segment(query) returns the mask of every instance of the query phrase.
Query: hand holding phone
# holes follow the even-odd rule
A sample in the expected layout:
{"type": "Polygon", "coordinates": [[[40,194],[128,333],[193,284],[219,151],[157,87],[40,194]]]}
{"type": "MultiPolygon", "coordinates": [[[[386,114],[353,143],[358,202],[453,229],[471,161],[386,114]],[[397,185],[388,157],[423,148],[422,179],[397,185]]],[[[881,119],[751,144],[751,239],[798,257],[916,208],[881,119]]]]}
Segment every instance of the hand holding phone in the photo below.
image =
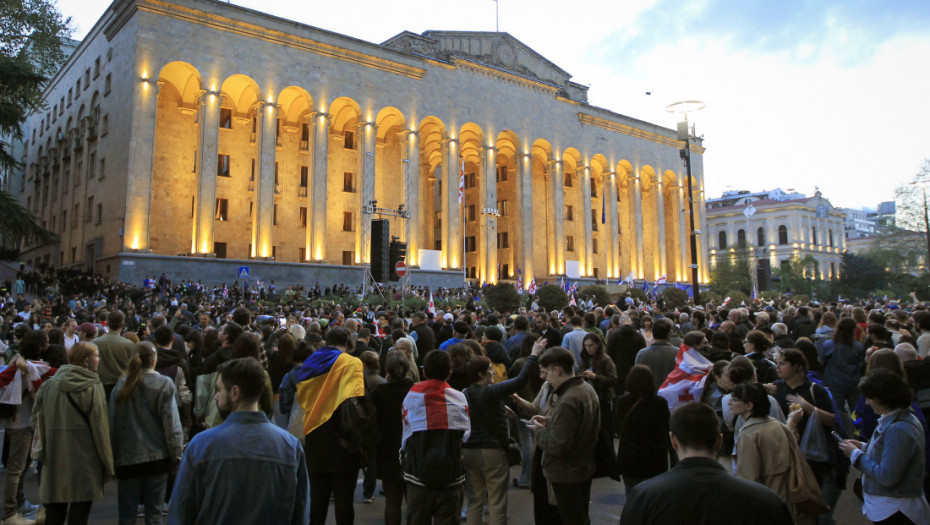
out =
{"type": "Polygon", "coordinates": [[[844,443],[845,441],[834,429],[832,432],[831,430],[831,435],[840,443],[844,443]]]}

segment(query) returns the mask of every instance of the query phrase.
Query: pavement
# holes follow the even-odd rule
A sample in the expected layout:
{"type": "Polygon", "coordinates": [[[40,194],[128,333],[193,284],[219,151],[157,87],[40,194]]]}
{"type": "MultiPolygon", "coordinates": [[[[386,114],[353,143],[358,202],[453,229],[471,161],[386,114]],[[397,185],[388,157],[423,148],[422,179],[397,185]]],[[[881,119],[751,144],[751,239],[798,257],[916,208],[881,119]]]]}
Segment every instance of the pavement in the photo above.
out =
{"type": "MultiPolygon", "coordinates": [[[[616,525],[619,521],[620,513],[625,500],[623,484],[609,479],[596,479],[592,485],[592,492],[590,514],[592,525],[616,525]]],[[[118,524],[117,489],[116,480],[106,484],[104,497],[94,502],[89,522],[94,525],[114,525],[118,524]]],[[[511,487],[509,494],[509,524],[514,525],[529,525],[534,524],[532,495],[529,490],[511,487]]],[[[355,497],[356,524],[374,524],[383,523],[384,498],[377,492],[372,504],[363,504],[361,489],[362,480],[360,476],[355,497]]],[[[860,503],[848,489],[842,493],[834,517],[836,523],[842,525],[864,525],[871,523],[862,516],[860,503]]],[[[32,502],[39,502],[37,477],[33,469],[27,475],[26,487],[27,499],[32,502]]],[[[332,508],[327,520],[327,524],[336,524],[332,508]]],[[[516,466],[511,471],[512,477],[517,477],[520,467],[516,466]]],[[[139,518],[136,523],[142,523],[143,519],[139,518]]]]}

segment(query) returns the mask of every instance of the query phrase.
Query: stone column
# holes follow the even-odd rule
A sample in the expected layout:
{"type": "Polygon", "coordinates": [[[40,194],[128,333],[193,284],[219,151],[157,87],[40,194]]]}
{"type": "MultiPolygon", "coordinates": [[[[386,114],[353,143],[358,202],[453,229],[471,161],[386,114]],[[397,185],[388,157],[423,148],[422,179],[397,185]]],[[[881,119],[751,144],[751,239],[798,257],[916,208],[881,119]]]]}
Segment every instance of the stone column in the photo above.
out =
{"type": "Polygon", "coordinates": [[[654,190],[656,201],[658,249],[657,255],[658,257],[658,265],[655,278],[667,273],[666,232],[666,228],[664,206],[664,188],[661,176],[661,170],[657,168],[656,182],[654,190]]]}
{"type": "Polygon", "coordinates": [[[358,122],[357,133],[359,146],[356,172],[359,173],[360,185],[358,210],[356,220],[356,259],[366,264],[370,262],[371,230],[371,221],[374,217],[361,212],[375,197],[375,140],[376,136],[374,124],[367,122],[358,122]]]}
{"type": "Polygon", "coordinates": [[[197,205],[195,215],[195,235],[194,240],[195,254],[213,254],[214,245],[214,221],[216,201],[216,184],[218,153],[218,136],[220,108],[222,101],[220,92],[202,91],[199,96],[200,112],[199,116],[200,130],[200,142],[197,160],[197,174],[198,178],[197,195],[197,205]]]}
{"type": "Polygon", "coordinates": [[[640,174],[637,172],[632,181],[634,198],[634,216],[636,232],[636,242],[635,275],[641,278],[648,278],[644,273],[645,269],[644,262],[643,214],[642,197],[642,192],[640,174]]]}
{"type": "Polygon", "coordinates": [[[618,278],[625,277],[622,273],[620,250],[620,236],[618,212],[618,194],[617,179],[618,175],[615,171],[608,174],[608,186],[609,190],[607,207],[609,232],[607,246],[610,251],[609,265],[612,271],[612,277],[618,278]]]}
{"type": "MultiPolygon", "coordinates": [[[[316,120],[313,113],[307,114],[307,124],[309,129],[307,150],[310,156],[310,161],[309,165],[313,166],[315,147],[316,120]]],[[[311,211],[308,207],[307,218],[307,226],[305,232],[305,259],[299,262],[304,263],[309,262],[312,258],[312,238],[313,224],[311,211]]],[[[312,191],[310,182],[308,179],[308,192],[307,199],[311,204],[316,196],[312,191]]]]}
{"type": "Polygon", "coordinates": [[[520,236],[520,252],[518,261],[521,267],[523,281],[521,284],[524,288],[528,286],[533,276],[533,238],[534,234],[533,223],[532,180],[532,157],[528,154],[516,153],[515,158],[517,206],[513,206],[517,221],[521,225],[520,236]]]}
{"type": "Polygon", "coordinates": [[[261,136],[257,138],[259,146],[259,155],[257,185],[257,198],[255,218],[255,224],[256,238],[253,242],[253,257],[263,259],[272,257],[273,233],[274,196],[275,188],[275,170],[278,118],[279,105],[268,102],[260,103],[259,109],[262,116],[258,128],[261,136]]]}
{"type": "Polygon", "coordinates": [[[581,270],[580,274],[584,277],[590,277],[593,273],[593,225],[591,219],[592,202],[591,191],[592,184],[591,177],[591,171],[589,166],[585,166],[578,169],[577,172],[581,181],[583,196],[582,200],[583,204],[584,246],[582,253],[581,270]]]}
{"type": "Polygon", "coordinates": [[[564,187],[562,167],[562,161],[550,161],[548,167],[550,178],[550,182],[553,194],[553,251],[554,261],[550,264],[555,267],[551,273],[556,275],[565,273],[565,246],[564,221],[565,206],[564,201],[564,187]]]}
{"type": "MultiPolygon", "coordinates": [[[[486,200],[486,164],[487,152],[484,146],[478,146],[478,158],[475,164],[475,191],[476,199],[472,204],[475,208],[475,213],[472,232],[475,238],[474,265],[478,282],[490,282],[490,270],[487,266],[486,256],[487,228],[488,217],[482,212],[485,208],[489,207],[486,200]]],[[[466,237],[470,235],[468,224],[465,214],[465,204],[463,204],[463,220],[465,224],[464,233],[466,237]]],[[[470,268],[467,251],[463,257],[465,261],[465,267],[470,268]]]]}
{"type": "Polygon", "coordinates": [[[326,250],[325,245],[326,237],[327,209],[328,151],[330,136],[329,130],[331,121],[331,115],[325,114],[314,114],[313,117],[316,123],[314,133],[312,198],[312,261],[323,262],[326,258],[326,250]]]}
{"type": "MultiPolygon", "coordinates": [[[[154,82],[145,78],[134,87],[136,94],[134,98],[135,106],[131,123],[128,152],[127,183],[126,211],[123,228],[122,249],[150,252],[150,235],[153,168],[157,119],[157,104],[162,82],[154,82]]],[[[62,189],[66,183],[73,186],[73,179],[62,182],[62,189]]],[[[70,136],[64,147],[71,147],[70,136]]]]}
{"type": "Polygon", "coordinates": [[[459,188],[461,177],[461,162],[459,157],[458,142],[454,139],[444,139],[442,146],[443,160],[442,164],[443,198],[443,222],[442,227],[443,240],[442,244],[445,257],[444,268],[449,269],[455,269],[464,268],[462,225],[461,218],[461,208],[462,204],[459,200],[459,188]]]}
{"type": "Polygon", "coordinates": [[[405,226],[405,237],[407,245],[407,260],[410,266],[419,266],[418,252],[420,245],[420,230],[418,226],[420,222],[419,216],[420,212],[420,184],[418,134],[414,131],[405,131],[403,135],[406,146],[406,157],[403,161],[403,169],[405,185],[405,204],[408,215],[405,226]]]}
{"type": "Polygon", "coordinates": [[[498,244],[497,240],[498,226],[498,217],[500,212],[497,208],[496,152],[493,147],[484,147],[484,174],[485,188],[484,196],[485,206],[495,211],[486,215],[485,228],[485,260],[486,272],[489,276],[486,280],[492,284],[497,283],[499,277],[497,269],[498,263],[498,244]]]}

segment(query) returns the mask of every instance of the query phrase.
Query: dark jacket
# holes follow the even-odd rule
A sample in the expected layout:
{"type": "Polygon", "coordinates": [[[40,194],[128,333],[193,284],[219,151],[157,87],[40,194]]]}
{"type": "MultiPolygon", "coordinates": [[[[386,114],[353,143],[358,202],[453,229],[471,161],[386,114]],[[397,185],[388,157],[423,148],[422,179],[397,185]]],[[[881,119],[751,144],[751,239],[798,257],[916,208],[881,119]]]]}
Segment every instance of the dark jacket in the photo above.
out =
{"type": "Polygon", "coordinates": [[[199,371],[196,371],[196,375],[201,375],[210,374],[216,371],[217,367],[231,358],[232,346],[222,346],[204,359],[199,371]]]}
{"type": "Polygon", "coordinates": [[[759,383],[766,384],[771,383],[779,379],[777,372],[775,363],[768,359],[761,352],[754,352],[745,356],[750,359],[756,370],[757,379],[759,383]]]}
{"type": "Polygon", "coordinates": [[[787,505],[771,490],[763,485],[738,478],[730,474],[716,461],[710,458],[692,457],[682,460],[670,471],[637,485],[627,496],[620,520],[621,525],[642,525],[680,523],[692,525],[710,525],[748,523],[759,525],[790,525],[794,523],[787,505]]]}
{"type": "Polygon", "coordinates": [[[339,439],[341,429],[340,425],[341,413],[345,406],[344,401],[327,421],[306,435],[304,449],[306,453],[308,474],[356,471],[360,468],[362,461],[360,454],[351,452],[341,445],[339,439]]]}
{"type": "Polygon", "coordinates": [[[808,316],[806,316],[795,319],[792,326],[790,335],[795,341],[802,337],[810,338],[815,333],[817,326],[815,321],[808,316]]]}
{"type": "Polygon", "coordinates": [[[468,441],[464,443],[463,448],[505,448],[509,440],[508,422],[504,407],[503,399],[519,390],[528,383],[536,368],[537,358],[531,355],[527,358],[526,362],[518,377],[501,382],[487,385],[473,384],[466,388],[464,393],[469,405],[469,412],[471,419],[471,432],[468,441]]]}
{"type": "Polygon", "coordinates": [[[607,339],[606,351],[608,356],[612,359],[616,367],[618,382],[622,385],[629,371],[634,365],[636,354],[643,348],[647,347],[645,339],[632,325],[624,325],[610,333],[607,339]]]}
{"type": "Polygon", "coordinates": [[[547,481],[557,483],[579,483],[590,479],[595,471],[593,452],[600,423],[600,406],[595,390],[578,375],[568,379],[555,390],[556,401],[548,415],[548,426],[534,430],[536,446],[542,451],[542,467],[547,481]]]}
{"type": "Polygon", "coordinates": [[[427,324],[422,324],[411,330],[417,334],[416,341],[418,353],[418,362],[421,363],[423,358],[427,353],[435,348],[435,334],[432,329],[431,330],[427,324]]]}
{"type": "Polygon", "coordinates": [[[617,454],[621,474],[636,478],[647,479],[662,473],[668,470],[668,435],[670,414],[667,399],[656,395],[644,396],[627,394],[617,399],[614,409],[615,427],[621,436],[617,454]]]}
{"type": "Polygon", "coordinates": [[[446,488],[463,484],[465,480],[465,468],[461,450],[464,431],[460,430],[427,430],[413,433],[406,441],[403,453],[403,469],[405,481],[432,489],[446,488]]]}
{"type": "Polygon", "coordinates": [[[403,473],[401,468],[399,452],[401,445],[403,425],[402,412],[403,401],[413,384],[411,379],[405,377],[395,381],[390,381],[381,384],[373,390],[372,397],[376,409],[378,432],[380,441],[376,452],[376,471],[379,479],[390,481],[403,481],[403,473]]]}

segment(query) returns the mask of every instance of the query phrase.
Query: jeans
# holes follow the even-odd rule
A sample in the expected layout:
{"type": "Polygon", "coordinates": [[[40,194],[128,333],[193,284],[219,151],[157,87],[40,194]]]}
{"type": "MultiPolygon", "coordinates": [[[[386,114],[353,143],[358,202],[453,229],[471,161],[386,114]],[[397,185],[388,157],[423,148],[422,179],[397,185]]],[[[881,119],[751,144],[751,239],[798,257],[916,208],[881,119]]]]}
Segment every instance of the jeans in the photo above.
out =
{"type": "Polygon", "coordinates": [[[68,525],[87,525],[93,501],[86,501],[84,502],[58,503],[52,503],[46,504],[46,525],[63,525],[67,522],[68,525]]]}
{"type": "Polygon", "coordinates": [[[145,525],[162,525],[162,510],[164,503],[168,475],[166,474],[129,478],[119,478],[118,483],[118,509],[120,525],[132,525],[136,523],[138,504],[143,503],[145,507],[145,525]]]}
{"type": "Polygon", "coordinates": [[[589,508],[591,485],[592,479],[578,483],[551,483],[556,497],[559,513],[565,525],[587,525],[590,523],[589,512],[589,508]]]}
{"type": "Polygon", "coordinates": [[[488,521],[489,525],[507,524],[509,466],[505,451],[500,448],[463,448],[462,452],[465,464],[466,476],[465,492],[467,497],[467,525],[482,525],[484,504],[487,503],[490,512],[488,521]]]}
{"type": "Polygon", "coordinates": [[[407,525],[459,525],[461,518],[460,512],[462,508],[463,496],[463,489],[461,485],[440,489],[430,489],[411,483],[407,483],[407,510],[408,514],[407,525]]]}
{"type": "Polygon", "coordinates": [[[842,488],[838,486],[835,480],[835,476],[831,474],[824,477],[823,483],[821,485],[822,490],[825,501],[830,508],[827,512],[821,515],[816,518],[818,525],[836,525],[833,516],[837,502],[841,494],[842,488]]]}
{"type": "Polygon", "coordinates": [[[31,428],[13,429],[7,428],[6,433],[6,439],[9,443],[9,454],[6,465],[6,472],[4,492],[4,519],[12,516],[25,501],[24,488],[25,473],[28,466],[27,462],[31,448],[33,432],[31,428]]]}
{"type": "Polygon", "coordinates": [[[331,494],[334,500],[335,519],[337,525],[351,525],[354,521],[354,495],[358,474],[357,470],[330,473],[318,473],[309,475],[310,491],[310,525],[325,525],[331,494]]]}
{"type": "Polygon", "coordinates": [[[521,450],[521,471],[517,481],[518,485],[525,486],[529,486],[532,480],[533,456],[533,431],[523,424],[518,422],[516,426],[518,438],[521,450]]]}

